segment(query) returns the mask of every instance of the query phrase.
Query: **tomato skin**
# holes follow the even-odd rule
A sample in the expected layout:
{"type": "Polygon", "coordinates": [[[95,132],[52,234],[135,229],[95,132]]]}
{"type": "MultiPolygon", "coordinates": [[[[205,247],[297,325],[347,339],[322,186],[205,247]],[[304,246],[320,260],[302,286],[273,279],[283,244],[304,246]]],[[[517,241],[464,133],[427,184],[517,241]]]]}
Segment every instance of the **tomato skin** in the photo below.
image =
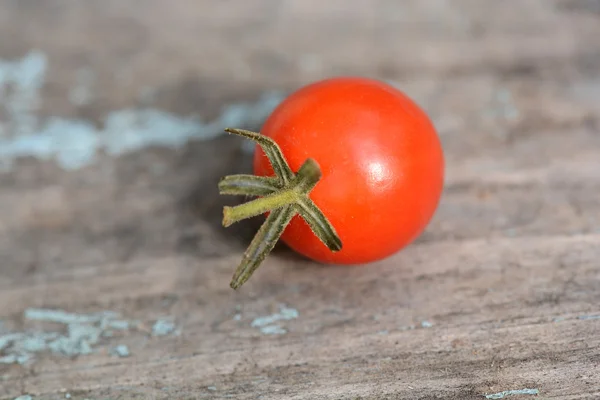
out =
{"type": "MultiPolygon", "coordinates": [[[[436,131],[429,118],[419,106],[399,90],[381,81],[358,77],[336,77],[309,84],[293,93],[278,106],[264,123],[261,133],[272,138],[281,148],[292,170],[296,171],[307,158],[313,158],[319,163],[323,176],[309,196],[327,217],[342,240],[343,248],[338,252],[332,252],[317,238],[301,217],[295,216],[280,238],[293,250],[315,261],[338,264],[362,264],[386,258],[406,246],[422,233],[434,214],[442,194],[444,181],[444,160],[442,147],[436,131]]],[[[273,170],[261,147],[256,147],[254,158],[254,174],[262,176],[273,176],[273,170]]]]}

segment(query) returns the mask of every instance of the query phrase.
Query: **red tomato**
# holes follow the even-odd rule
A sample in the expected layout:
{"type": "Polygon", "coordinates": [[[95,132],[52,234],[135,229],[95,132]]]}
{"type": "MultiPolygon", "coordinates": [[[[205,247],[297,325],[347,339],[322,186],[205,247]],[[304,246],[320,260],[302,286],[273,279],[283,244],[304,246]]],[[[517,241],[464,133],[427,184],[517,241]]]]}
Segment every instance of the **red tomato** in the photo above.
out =
{"type": "MultiPolygon", "coordinates": [[[[292,170],[296,171],[307,158],[316,159],[322,171],[322,177],[310,194],[311,198],[327,217],[342,240],[343,248],[338,252],[332,252],[318,239],[301,217],[295,216],[280,238],[299,254],[324,263],[351,264],[366,263],[385,258],[400,250],[423,232],[435,212],[443,189],[444,171],[443,151],[434,126],[423,110],[402,92],[383,82],[364,78],[344,77],[323,80],[304,87],[288,96],[273,112],[264,124],[261,133],[272,138],[281,148],[292,170]]],[[[254,173],[261,176],[273,176],[273,170],[262,149],[257,146],[254,158],[254,173]]]]}

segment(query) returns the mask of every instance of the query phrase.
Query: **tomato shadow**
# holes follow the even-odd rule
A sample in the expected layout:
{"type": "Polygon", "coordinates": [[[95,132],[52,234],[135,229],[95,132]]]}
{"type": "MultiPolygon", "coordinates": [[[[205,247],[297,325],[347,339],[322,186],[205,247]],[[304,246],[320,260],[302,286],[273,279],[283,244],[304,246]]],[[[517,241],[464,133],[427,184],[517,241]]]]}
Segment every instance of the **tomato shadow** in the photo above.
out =
{"type": "Polygon", "coordinates": [[[291,262],[298,267],[302,267],[303,268],[312,265],[319,265],[312,260],[298,253],[291,249],[288,245],[284,243],[280,239],[277,243],[271,254],[276,257],[283,261],[287,261],[291,262]]]}
{"type": "Polygon", "coordinates": [[[202,246],[202,251],[198,251],[198,241],[207,236],[207,233],[184,235],[179,244],[180,250],[187,252],[198,253],[202,256],[221,256],[230,251],[237,251],[249,244],[264,218],[256,217],[241,221],[227,228],[222,226],[223,207],[236,205],[248,200],[241,196],[230,196],[220,195],[218,189],[218,183],[221,178],[227,175],[252,173],[252,153],[244,149],[243,139],[232,136],[224,135],[211,140],[192,144],[186,147],[179,161],[185,165],[177,169],[190,173],[194,176],[184,192],[180,197],[178,208],[182,224],[189,227],[200,224],[208,226],[210,239],[214,246],[202,246]]]}
{"type": "MultiPolygon", "coordinates": [[[[226,228],[222,226],[223,207],[238,205],[250,199],[242,196],[219,195],[218,183],[223,176],[234,174],[252,174],[253,153],[249,150],[245,139],[230,135],[221,135],[212,140],[190,143],[183,149],[169,178],[173,181],[182,180],[181,175],[189,175],[184,180],[185,184],[178,197],[178,229],[182,232],[177,243],[179,251],[201,257],[220,257],[228,254],[242,252],[247,248],[265,219],[264,215],[240,221],[226,228]],[[203,226],[204,231],[199,231],[198,226],[203,226]]],[[[283,261],[290,261],[295,265],[311,265],[312,261],[289,248],[285,243],[278,241],[269,257],[279,258],[283,261]]]]}

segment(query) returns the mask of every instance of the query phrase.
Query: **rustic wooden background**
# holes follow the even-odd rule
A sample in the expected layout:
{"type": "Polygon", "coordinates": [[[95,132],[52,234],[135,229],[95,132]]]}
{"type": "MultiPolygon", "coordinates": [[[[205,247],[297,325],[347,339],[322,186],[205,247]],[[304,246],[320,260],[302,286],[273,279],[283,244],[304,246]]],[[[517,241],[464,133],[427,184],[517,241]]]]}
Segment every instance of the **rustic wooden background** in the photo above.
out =
{"type": "Polygon", "coordinates": [[[0,0],[0,397],[27,399],[479,399],[492,398],[599,399],[600,390],[600,2],[596,0],[522,0],[518,2],[472,0],[356,1],[274,0],[232,1],[87,0],[0,0]],[[446,191],[435,219],[417,242],[391,258],[363,268],[320,267],[280,248],[238,293],[228,288],[229,280],[255,226],[251,224],[220,228],[221,207],[233,199],[218,198],[215,185],[221,175],[247,170],[250,159],[243,139],[218,135],[225,124],[254,129],[283,94],[321,77],[346,74],[363,75],[391,80],[424,106],[438,127],[447,155],[446,191]]]}

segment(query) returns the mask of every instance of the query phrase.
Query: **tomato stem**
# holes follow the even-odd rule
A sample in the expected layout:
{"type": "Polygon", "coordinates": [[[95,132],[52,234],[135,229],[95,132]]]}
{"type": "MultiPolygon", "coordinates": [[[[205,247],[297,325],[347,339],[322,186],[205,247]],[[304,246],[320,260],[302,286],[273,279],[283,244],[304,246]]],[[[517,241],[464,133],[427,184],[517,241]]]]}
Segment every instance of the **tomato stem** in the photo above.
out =
{"type": "Polygon", "coordinates": [[[316,161],[309,158],[303,163],[298,172],[294,174],[279,147],[273,140],[259,133],[237,129],[229,128],[224,131],[251,139],[260,145],[271,163],[276,177],[265,177],[250,175],[232,175],[222,178],[218,185],[220,194],[258,196],[258,198],[233,207],[225,206],[223,212],[223,226],[227,227],[236,222],[269,212],[269,214],[251,242],[234,274],[230,285],[235,290],[246,282],[274,247],[289,223],[295,215],[300,215],[307,223],[315,235],[332,251],[339,251],[342,247],[342,243],[334,228],[323,213],[310,198],[309,194],[321,178],[321,170],[316,161]]]}
{"type": "Polygon", "coordinates": [[[268,212],[296,202],[297,196],[294,189],[289,189],[283,191],[274,193],[234,207],[225,206],[223,212],[223,226],[227,227],[238,221],[263,214],[268,212]]]}

